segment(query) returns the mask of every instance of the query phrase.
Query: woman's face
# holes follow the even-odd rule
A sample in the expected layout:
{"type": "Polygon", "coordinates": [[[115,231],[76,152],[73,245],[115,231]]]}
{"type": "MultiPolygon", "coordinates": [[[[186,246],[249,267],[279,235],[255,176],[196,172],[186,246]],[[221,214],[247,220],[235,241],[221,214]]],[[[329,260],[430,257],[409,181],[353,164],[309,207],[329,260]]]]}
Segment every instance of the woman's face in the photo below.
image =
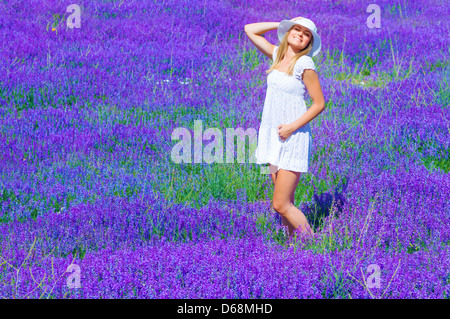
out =
{"type": "Polygon", "coordinates": [[[291,30],[288,37],[287,41],[289,45],[290,45],[295,49],[301,50],[305,49],[308,45],[312,37],[312,35],[311,31],[307,28],[303,26],[299,25],[295,25],[291,30]]]}

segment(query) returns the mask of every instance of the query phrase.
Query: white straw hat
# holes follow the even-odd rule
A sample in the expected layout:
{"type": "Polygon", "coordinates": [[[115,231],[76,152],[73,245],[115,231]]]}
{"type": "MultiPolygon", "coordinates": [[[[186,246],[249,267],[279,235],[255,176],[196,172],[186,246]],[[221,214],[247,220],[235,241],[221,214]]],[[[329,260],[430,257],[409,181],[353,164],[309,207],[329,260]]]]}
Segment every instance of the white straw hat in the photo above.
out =
{"type": "Polygon", "coordinates": [[[307,28],[311,31],[314,41],[313,42],[313,46],[311,50],[308,55],[311,57],[316,55],[320,52],[321,48],[321,41],[320,37],[317,33],[317,29],[313,21],[309,19],[305,18],[300,18],[294,21],[290,20],[285,20],[281,21],[277,29],[277,35],[280,42],[281,42],[285,34],[290,28],[292,26],[297,24],[303,26],[307,28]]]}

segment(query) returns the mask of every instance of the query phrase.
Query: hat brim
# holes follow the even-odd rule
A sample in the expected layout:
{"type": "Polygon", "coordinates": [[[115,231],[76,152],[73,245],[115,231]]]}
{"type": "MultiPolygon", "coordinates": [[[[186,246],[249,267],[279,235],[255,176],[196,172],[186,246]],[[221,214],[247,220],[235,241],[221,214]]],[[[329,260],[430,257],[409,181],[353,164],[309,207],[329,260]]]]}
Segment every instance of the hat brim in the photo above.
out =
{"type": "Polygon", "coordinates": [[[282,21],[281,21],[277,29],[277,35],[280,42],[281,42],[286,32],[294,25],[301,25],[307,28],[312,33],[314,40],[312,49],[309,53],[308,56],[312,56],[311,57],[316,55],[320,52],[321,48],[321,41],[320,37],[314,30],[310,30],[307,26],[302,24],[300,20],[293,21],[289,20],[284,20],[282,21]]]}

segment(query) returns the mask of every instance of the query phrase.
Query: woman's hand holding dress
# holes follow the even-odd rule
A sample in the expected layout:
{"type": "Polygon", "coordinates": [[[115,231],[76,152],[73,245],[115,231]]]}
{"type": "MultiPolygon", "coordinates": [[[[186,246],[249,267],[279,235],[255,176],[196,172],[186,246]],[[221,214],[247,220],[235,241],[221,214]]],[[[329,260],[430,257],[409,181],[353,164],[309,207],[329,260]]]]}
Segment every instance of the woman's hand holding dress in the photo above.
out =
{"type": "Polygon", "coordinates": [[[278,126],[278,133],[281,140],[284,141],[291,136],[294,131],[294,129],[292,125],[288,124],[282,124],[278,126]]]}

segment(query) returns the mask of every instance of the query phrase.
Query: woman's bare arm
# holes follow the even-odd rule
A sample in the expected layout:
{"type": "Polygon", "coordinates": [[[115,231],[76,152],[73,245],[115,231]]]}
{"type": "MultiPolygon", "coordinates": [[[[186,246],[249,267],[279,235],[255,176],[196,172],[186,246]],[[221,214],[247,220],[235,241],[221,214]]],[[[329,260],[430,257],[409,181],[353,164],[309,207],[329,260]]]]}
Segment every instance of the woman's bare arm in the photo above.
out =
{"type": "Polygon", "coordinates": [[[275,30],[278,28],[279,22],[260,22],[258,23],[246,24],[244,29],[246,34],[255,46],[265,55],[269,58],[273,60],[273,51],[275,46],[266,40],[262,35],[268,31],[275,30]]]}
{"type": "Polygon", "coordinates": [[[298,119],[292,123],[291,123],[293,131],[295,131],[308,123],[312,120],[325,109],[325,103],[323,94],[317,73],[313,70],[307,69],[303,71],[303,82],[313,102],[310,108],[298,119]]]}

